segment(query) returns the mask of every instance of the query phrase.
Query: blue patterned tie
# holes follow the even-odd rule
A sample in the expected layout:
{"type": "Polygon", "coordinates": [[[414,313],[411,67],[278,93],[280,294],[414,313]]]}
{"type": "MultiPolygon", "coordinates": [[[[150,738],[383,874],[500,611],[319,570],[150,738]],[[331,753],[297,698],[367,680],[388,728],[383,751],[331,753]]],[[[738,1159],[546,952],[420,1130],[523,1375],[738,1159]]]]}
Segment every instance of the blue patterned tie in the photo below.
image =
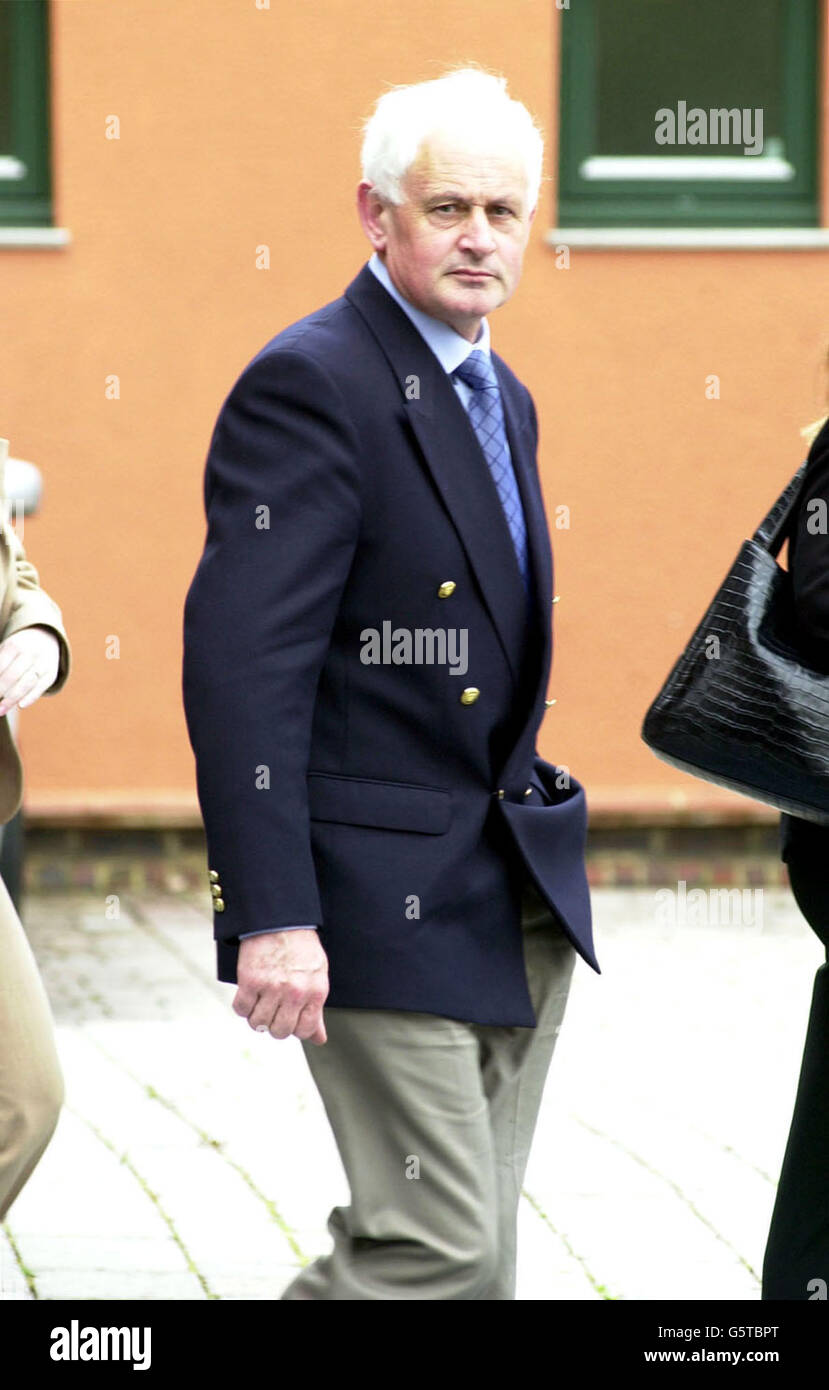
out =
{"type": "Polygon", "coordinates": [[[525,517],[507,441],[500,390],[490,356],[478,349],[471,351],[454,373],[472,389],[467,410],[493,478],[511,534],[521,574],[528,596],[531,592],[529,561],[525,517]]]}

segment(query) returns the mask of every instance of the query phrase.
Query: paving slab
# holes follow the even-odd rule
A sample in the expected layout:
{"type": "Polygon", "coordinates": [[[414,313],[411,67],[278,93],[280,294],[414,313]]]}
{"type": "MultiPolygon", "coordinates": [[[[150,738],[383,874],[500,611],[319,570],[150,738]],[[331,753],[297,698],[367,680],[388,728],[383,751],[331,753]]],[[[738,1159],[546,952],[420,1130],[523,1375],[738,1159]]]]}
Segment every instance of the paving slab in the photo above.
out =
{"type": "MultiPolygon", "coordinates": [[[[68,1097],[54,1140],[0,1232],[1,1299],[274,1300],[303,1264],[330,1248],[326,1222],[331,1206],[348,1202],[348,1188],[328,1123],[298,1042],[255,1035],[229,1008],[235,988],[215,981],[210,903],[205,894],[96,896],[77,892],[27,897],[22,914],[52,1000],[68,1097]]],[[[786,889],[766,889],[760,924],[668,922],[657,889],[598,889],[593,894],[601,978],[579,961],[530,1156],[519,1218],[518,1300],[758,1299],[763,1250],[795,1092],[814,975],[824,956],[786,889]]]]}

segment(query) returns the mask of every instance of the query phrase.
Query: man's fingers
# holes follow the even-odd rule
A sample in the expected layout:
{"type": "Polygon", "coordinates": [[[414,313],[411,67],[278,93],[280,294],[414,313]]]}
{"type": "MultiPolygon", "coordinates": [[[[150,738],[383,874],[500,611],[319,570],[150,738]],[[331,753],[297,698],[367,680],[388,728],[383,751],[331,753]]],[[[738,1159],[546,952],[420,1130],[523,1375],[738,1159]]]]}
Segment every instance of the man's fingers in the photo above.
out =
{"type": "Polygon", "coordinates": [[[322,1015],[324,999],[317,997],[307,1003],[300,1013],[294,1031],[297,1037],[301,1040],[323,1043],[327,1040],[322,1015]]]}
{"type": "MultiPolygon", "coordinates": [[[[235,1012],[246,1018],[250,1027],[256,1031],[269,1031],[274,1038],[282,1039],[292,1035],[296,1030],[299,1037],[306,1035],[297,1031],[301,1015],[309,1007],[318,1013],[321,1006],[317,989],[312,992],[292,981],[282,981],[274,984],[269,984],[258,990],[249,988],[238,990],[233,1005],[235,1012]]],[[[309,1031],[313,1032],[317,1025],[317,1021],[314,1017],[309,1031]]]]}
{"type": "Polygon", "coordinates": [[[232,1003],[233,1010],[241,1017],[248,1018],[255,1006],[259,997],[257,990],[244,983],[240,983],[232,1003]]]}
{"type": "Polygon", "coordinates": [[[267,1029],[276,1040],[294,1036],[323,1044],[327,1039],[321,1015],[323,1006],[329,992],[327,958],[320,945],[318,934],[310,929],[298,929],[290,933],[274,933],[246,938],[241,942],[237,970],[238,990],[233,1002],[234,1012],[247,1019],[250,1027],[259,1030],[267,1029]]]}
{"type": "MultiPolygon", "coordinates": [[[[295,1034],[300,1038],[305,1036],[302,1023],[303,1016],[309,1010],[316,1014],[321,1007],[321,992],[318,986],[293,980],[284,982],[278,994],[278,1001],[276,1010],[270,1022],[270,1032],[274,1038],[283,1039],[295,1034]]],[[[317,1026],[314,1018],[311,1022],[311,1032],[317,1026]]],[[[310,1021],[306,1017],[305,1026],[310,1021]]]]}
{"type": "Polygon", "coordinates": [[[293,1035],[296,1028],[299,1012],[296,1003],[286,1001],[281,1003],[271,1021],[269,1030],[273,1038],[281,1040],[293,1035]]]}
{"type": "Polygon", "coordinates": [[[328,1041],[322,1018],[322,1010],[327,991],[323,992],[316,988],[305,990],[292,983],[285,983],[279,988],[269,988],[260,993],[238,991],[233,1002],[234,1011],[246,1018],[250,1027],[256,1031],[269,1031],[275,1039],[284,1039],[295,1034],[300,1040],[322,1043],[328,1041]]]}
{"type": "Polygon", "coordinates": [[[319,1024],[315,1032],[310,1038],[310,1043],[317,1045],[324,1045],[327,1041],[327,1034],[325,1028],[323,1019],[321,1014],[319,1024]]]}
{"type": "Polygon", "coordinates": [[[256,1031],[265,1032],[269,1031],[278,1004],[271,993],[260,994],[254,1007],[248,1016],[247,1020],[250,1027],[256,1031]]]}

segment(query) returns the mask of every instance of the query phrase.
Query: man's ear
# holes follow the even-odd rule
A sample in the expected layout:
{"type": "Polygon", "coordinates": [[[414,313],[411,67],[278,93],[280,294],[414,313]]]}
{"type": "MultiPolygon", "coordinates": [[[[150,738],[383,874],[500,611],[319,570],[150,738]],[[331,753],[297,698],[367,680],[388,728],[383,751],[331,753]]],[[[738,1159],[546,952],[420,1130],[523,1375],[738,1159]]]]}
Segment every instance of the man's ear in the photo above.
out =
{"type": "Polygon", "coordinates": [[[357,188],[357,201],[358,215],[364,231],[375,251],[381,253],[385,250],[387,241],[386,220],[386,210],[385,205],[370,181],[362,180],[357,188]]]}

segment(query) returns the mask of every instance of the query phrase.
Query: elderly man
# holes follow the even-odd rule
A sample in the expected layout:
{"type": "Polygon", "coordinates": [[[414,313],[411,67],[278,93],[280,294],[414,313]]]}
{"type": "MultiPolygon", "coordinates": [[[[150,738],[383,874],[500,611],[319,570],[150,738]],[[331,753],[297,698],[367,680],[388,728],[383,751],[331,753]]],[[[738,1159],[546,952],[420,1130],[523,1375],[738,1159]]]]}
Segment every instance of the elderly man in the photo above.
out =
{"type": "Polygon", "coordinates": [[[206,544],[185,604],[183,689],[207,840],[219,979],[238,983],[233,1006],[252,1028],[300,1038],[351,1184],[351,1204],[330,1212],[333,1251],[294,1278],[283,1299],[514,1299],[518,1199],[545,1078],[561,1022],[576,951],[596,970],[584,860],[586,809],[582,785],[535,753],[551,661],[552,561],[536,465],[537,422],[531,395],[490,348],[488,317],[517,287],[540,184],[543,142],[526,109],[507,95],[505,80],[471,68],[381,96],[365,130],[358,213],[374,253],[342,297],[280,332],[250,361],[224,403],[211,440],[205,475],[206,544]]]}

